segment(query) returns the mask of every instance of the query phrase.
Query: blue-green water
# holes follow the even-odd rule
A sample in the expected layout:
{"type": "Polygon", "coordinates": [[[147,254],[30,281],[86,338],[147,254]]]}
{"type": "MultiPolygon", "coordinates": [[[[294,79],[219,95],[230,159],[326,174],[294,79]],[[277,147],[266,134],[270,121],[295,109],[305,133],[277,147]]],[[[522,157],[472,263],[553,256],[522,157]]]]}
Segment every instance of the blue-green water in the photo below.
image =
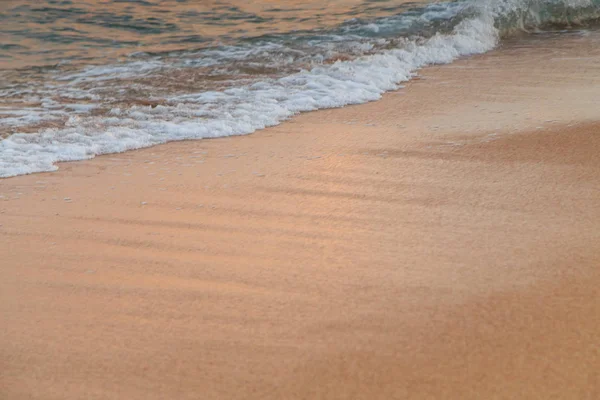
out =
{"type": "Polygon", "coordinates": [[[371,19],[398,14],[423,4],[404,0],[338,1],[291,0],[270,1],[264,0],[250,2],[235,0],[226,1],[160,0],[85,0],[81,1],[61,0],[5,0],[0,3],[0,24],[2,28],[1,67],[6,68],[18,66],[45,65],[69,61],[87,62],[112,60],[136,52],[163,52],[169,50],[187,50],[232,43],[241,38],[249,38],[300,31],[327,31],[353,19],[371,19]]]}

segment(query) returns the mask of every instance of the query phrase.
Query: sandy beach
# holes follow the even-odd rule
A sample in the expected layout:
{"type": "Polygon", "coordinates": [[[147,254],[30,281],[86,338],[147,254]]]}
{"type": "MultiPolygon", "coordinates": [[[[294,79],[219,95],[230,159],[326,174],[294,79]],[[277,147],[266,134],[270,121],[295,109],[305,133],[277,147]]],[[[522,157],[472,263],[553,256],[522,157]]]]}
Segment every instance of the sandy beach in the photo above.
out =
{"type": "Polygon", "coordinates": [[[281,125],[248,136],[172,143],[142,150],[60,165],[59,171],[0,180],[0,399],[103,399],[598,399],[600,395],[600,50],[598,33],[515,40],[488,54],[426,69],[403,89],[373,103],[301,115],[281,125]]]}

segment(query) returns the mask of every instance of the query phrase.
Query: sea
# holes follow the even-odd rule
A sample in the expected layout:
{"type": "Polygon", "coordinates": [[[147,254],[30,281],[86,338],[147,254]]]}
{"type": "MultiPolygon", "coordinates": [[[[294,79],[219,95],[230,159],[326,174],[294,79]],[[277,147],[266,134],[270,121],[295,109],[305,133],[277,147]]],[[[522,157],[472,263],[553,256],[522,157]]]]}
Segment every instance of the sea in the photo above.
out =
{"type": "Polygon", "coordinates": [[[402,90],[402,84],[417,76],[419,69],[430,65],[451,63],[459,58],[485,53],[521,36],[584,32],[595,27],[600,17],[600,0],[460,0],[443,2],[394,0],[0,0],[0,178],[56,170],[56,162],[87,159],[103,154],[121,152],[176,141],[249,134],[280,123],[300,113],[378,100],[387,91],[402,90]]]}

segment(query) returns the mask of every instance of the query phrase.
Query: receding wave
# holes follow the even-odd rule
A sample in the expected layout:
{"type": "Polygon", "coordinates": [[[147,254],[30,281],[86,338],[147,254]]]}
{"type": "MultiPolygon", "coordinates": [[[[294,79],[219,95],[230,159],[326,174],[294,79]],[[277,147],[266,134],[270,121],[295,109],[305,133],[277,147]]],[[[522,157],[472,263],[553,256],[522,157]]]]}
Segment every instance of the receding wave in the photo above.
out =
{"type": "Polygon", "coordinates": [[[498,1],[459,1],[431,4],[407,10],[395,15],[368,20],[352,19],[337,27],[243,39],[228,45],[156,53],[134,52],[127,61],[108,65],[83,66],[59,65],[22,71],[2,71],[7,84],[1,89],[0,128],[6,137],[0,143],[0,177],[56,170],[55,162],[88,159],[100,154],[120,152],[177,140],[209,138],[247,134],[279,123],[301,112],[378,100],[384,92],[397,89],[401,83],[410,80],[418,69],[428,65],[449,63],[460,57],[484,53],[496,47],[502,38],[518,32],[532,32],[551,26],[574,26],[596,20],[600,15],[600,0],[502,0],[498,1]]]}

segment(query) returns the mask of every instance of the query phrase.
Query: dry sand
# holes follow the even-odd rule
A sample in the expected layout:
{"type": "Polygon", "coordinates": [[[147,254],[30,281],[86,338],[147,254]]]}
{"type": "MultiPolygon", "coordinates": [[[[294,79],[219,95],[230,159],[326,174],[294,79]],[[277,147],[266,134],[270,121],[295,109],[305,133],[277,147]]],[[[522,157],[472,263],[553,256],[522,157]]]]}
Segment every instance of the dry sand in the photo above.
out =
{"type": "Polygon", "coordinates": [[[600,48],[597,35],[573,35],[550,40],[526,39],[490,54],[423,71],[423,78],[375,103],[302,115],[283,125],[245,137],[177,143],[60,166],[59,172],[0,180],[0,399],[31,399],[599,399],[600,393],[600,48]]]}

